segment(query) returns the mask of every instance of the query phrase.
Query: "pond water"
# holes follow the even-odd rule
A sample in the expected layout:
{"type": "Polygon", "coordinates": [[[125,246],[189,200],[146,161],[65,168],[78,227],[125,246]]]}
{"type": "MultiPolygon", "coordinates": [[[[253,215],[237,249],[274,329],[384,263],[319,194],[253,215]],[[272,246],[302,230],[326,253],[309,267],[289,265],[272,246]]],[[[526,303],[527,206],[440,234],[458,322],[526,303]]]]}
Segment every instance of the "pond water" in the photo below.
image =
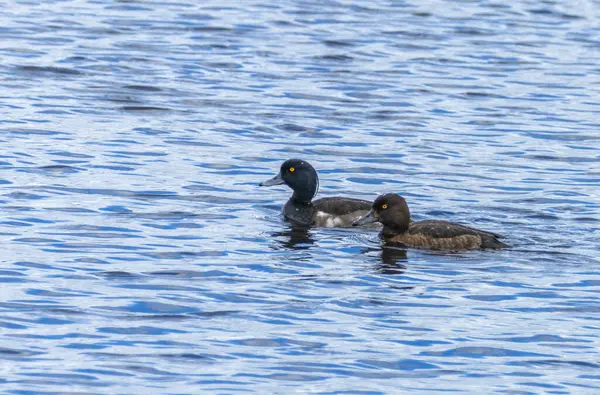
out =
{"type": "Polygon", "coordinates": [[[600,390],[599,198],[600,166],[600,3],[596,1],[341,1],[142,1],[10,1],[0,12],[0,144],[0,223],[1,391],[8,394],[126,394],[271,393],[374,394],[397,393],[597,394],[600,390]],[[311,162],[320,174],[320,197],[340,195],[371,200],[384,191],[405,195],[415,219],[446,219],[505,234],[512,249],[450,254],[382,247],[375,229],[293,229],[279,213],[291,191],[284,187],[258,188],[258,183],[275,175],[282,161],[295,156],[311,162]]]}

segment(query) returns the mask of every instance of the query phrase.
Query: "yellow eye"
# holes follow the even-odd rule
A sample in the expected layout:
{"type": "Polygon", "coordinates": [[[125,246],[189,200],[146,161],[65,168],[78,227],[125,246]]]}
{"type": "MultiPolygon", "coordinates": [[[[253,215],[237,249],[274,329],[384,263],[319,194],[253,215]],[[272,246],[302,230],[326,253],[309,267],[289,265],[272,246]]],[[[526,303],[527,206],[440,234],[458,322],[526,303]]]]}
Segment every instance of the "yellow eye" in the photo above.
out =
{"type": "Polygon", "coordinates": [[[289,169],[290,170],[288,171],[293,173],[295,170],[295,168],[294,167],[290,167],[289,169]]]}
{"type": "Polygon", "coordinates": [[[383,204],[381,207],[381,209],[385,210],[386,208],[387,210],[388,205],[387,204],[383,204]]]}

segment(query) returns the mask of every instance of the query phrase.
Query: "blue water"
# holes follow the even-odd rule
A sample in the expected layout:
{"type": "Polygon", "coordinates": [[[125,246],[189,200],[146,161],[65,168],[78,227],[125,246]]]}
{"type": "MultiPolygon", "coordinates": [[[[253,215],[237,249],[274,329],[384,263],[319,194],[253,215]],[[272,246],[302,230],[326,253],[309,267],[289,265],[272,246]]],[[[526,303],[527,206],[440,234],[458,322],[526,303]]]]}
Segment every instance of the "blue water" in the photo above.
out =
{"type": "Polygon", "coordinates": [[[388,393],[527,394],[596,394],[600,392],[600,215],[600,10],[599,1],[331,1],[97,1],[8,2],[0,11],[0,210],[1,393],[10,394],[142,394],[257,393],[384,394],[388,393]],[[283,187],[258,188],[257,183],[275,175],[282,160],[300,156],[315,165],[321,177],[320,197],[342,195],[372,200],[381,192],[399,192],[407,198],[415,219],[445,218],[507,235],[511,250],[446,254],[381,247],[375,229],[291,229],[279,212],[291,192],[283,187]]]}

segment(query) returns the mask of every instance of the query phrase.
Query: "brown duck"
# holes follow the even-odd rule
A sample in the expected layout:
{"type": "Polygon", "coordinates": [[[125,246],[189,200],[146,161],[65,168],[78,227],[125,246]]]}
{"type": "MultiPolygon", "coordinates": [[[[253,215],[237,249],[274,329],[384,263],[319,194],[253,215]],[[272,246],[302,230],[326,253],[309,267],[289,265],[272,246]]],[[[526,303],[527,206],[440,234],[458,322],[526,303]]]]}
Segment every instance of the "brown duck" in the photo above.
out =
{"type": "Polygon", "coordinates": [[[400,243],[408,247],[452,251],[482,249],[495,249],[509,247],[497,239],[503,237],[498,234],[480,230],[447,221],[431,220],[412,222],[408,206],[404,198],[396,194],[389,193],[381,195],[375,200],[370,211],[365,215],[354,222],[353,227],[373,222],[381,222],[384,227],[380,234],[384,241],[394,243],[400,243]]]}

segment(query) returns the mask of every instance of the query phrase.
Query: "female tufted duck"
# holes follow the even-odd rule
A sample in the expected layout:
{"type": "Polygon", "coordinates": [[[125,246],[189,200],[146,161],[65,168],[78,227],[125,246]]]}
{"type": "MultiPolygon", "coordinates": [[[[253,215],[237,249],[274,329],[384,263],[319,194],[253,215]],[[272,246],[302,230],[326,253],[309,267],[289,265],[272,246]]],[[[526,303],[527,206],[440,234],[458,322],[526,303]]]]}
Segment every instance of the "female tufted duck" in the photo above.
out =
{"type": "Polygon", "coordinates": [[[452,251],[482,249],[495,249],[509,247],[497,239],[503,237],[498,234],[479,230],[447,221],[430,220],[411,222],[408,206],[404,198],[396,194],[389,193],[381,195],[375,200],[370,211],[366,215],[354,222],[353,227],[374,222],[381,222],[384,227],[380,234],[384,241],[394,243],[400,243],[408,247],[452,251]]]}
{"type": "Polygon", "coordinates": [[[319,183],[316,170],[308,162],[298,159],[289,159],[281,165],[279,173],[270,180],[260,183],[259,186],[269,186],[285,184],[293,190],[293,194],[284,206],[283,213],[286,218],[303,225],[310,225],[326,227],[349,227],[359,218],[367,213],[371,207],[372,203],[368,201],[358,199],[339,197],[323,198],[312,201],[318,190],[319,183]]]}

